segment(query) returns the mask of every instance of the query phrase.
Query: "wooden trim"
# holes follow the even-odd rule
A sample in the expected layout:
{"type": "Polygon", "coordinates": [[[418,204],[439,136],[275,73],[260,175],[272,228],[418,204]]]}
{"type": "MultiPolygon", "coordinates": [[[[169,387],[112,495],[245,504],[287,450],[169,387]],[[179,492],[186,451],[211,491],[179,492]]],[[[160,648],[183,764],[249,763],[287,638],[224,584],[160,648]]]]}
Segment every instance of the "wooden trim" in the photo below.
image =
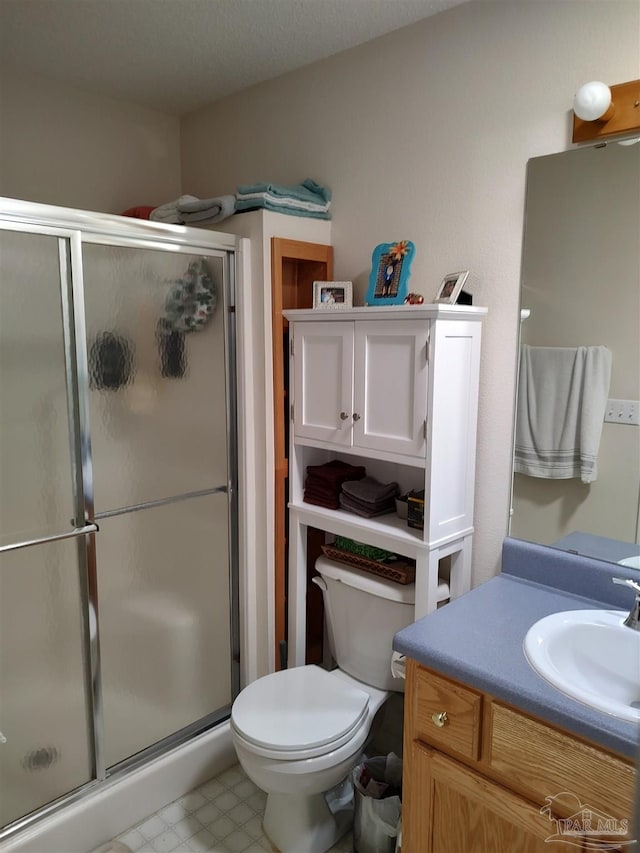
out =
{"type": "Polygon", "coordinates": [[[607,120],[583,121],[573,114],[573,130],[572,141],[575,143],[607,138],[616,135],[627,133],[640,132],[640,80],[635,80],[610,87],[614,109],[612,117],[607,120]]]}
{"type": "Polygon", "coordinates": [[[288,449],[285,445],[285,405],[292,401],[284,382],[286,353],[283,344],[283,334],[289,324],[283,316],[283,309],[303,307],[312,308],[312,301],[307,305],[287,305],[284,296],[284,265],[286,261],[318,264],[322,268],[327,279],[331,281],[333,274],[333,248],[328,245],[292,240],[287,238],[271,237],[271,287],[274,424],[274,458],[275,476],[274,499],[274,634],[276,669],[280,669],[280,643],[286,638],[286,539],[285,535],[287,506],[286,481],[288,474],[288,449]]]}

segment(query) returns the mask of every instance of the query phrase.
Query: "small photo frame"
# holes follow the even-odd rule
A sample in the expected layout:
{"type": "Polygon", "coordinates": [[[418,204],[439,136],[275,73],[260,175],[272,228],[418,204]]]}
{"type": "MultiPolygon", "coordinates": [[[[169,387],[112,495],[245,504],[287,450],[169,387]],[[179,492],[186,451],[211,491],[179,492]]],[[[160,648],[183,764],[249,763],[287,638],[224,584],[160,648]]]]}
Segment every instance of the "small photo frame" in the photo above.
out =
{"type": "Polygon", "coordinates": [[[313,281],[313,309],[346,309],[352,307],[352,281],[313,281]]]}
{"type": "Polygon", "coordinates": [[[372,267],[365,302],[368,306],[403,304],[408,292],[408,284],[411,266],[415,252],[415,246],[411,241],[401,240],[394,243],[387,243],[379,244],[374,250],[372,257],[372,267]]]}
{"type": "Polygon", "coordinates": [[[446,275],[441,284],[434,300],[435,303],[442,303],[455,304],[466,280],[469,274],[469,270],[452,273],[446,275]]]}

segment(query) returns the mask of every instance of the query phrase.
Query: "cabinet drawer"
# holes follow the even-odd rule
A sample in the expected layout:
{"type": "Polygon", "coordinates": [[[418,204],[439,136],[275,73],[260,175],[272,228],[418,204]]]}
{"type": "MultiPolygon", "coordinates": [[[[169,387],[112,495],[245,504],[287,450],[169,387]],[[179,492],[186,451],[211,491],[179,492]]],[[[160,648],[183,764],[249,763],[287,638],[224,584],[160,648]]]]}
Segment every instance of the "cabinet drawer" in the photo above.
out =
{"type": "Polygon", "coordinates": [[[477,760],[479,756],[482,695],[470,689],[448,680],[421,667],[416,668],[415,694],[416,698],[415,716],[416,736],[421,740],[469,759],[477,760]],[[437,715],[447,714],[445,720],[437,715]]]}
{"type": "MultiPolygon", "coordinates": [[[[546,798],[565,792],[575,795],[583,805],[619,820],[631,817],[634,777],[634,770],[631,764],[601,749],[578,740],[541,722],[531,719],[496,702],[490,702],[486,712],[490,716],[488,744],[483,756],[491,769],[536,803],[544,804],[546,798]]],[[[562,812],[563,806],[561,799],[553,805],[555,813],[562,812]]],[[[569,810],[576,803],[568,797],[565,804],[569,810]]],[[[570,814],[559,814],[566,818],[570,814]]]]}

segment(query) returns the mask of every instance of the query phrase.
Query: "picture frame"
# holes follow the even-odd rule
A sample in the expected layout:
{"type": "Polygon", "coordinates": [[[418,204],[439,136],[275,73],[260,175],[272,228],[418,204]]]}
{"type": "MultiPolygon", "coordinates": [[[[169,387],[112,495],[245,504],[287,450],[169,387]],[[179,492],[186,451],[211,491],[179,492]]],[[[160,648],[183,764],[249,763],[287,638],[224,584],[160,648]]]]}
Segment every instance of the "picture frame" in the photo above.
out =
{"type": "Polygon", "coordinates": [[[374,250],[372,256],[372,267],[369,279],[369,284],[365,300],[367,306],[403,304],[408,292],[408,283],[415,250],[413,242],[406,240],[401,240],[393,243],[380,243],[374,250]]]}
{"type": "Polygon", "coordinates": [[[455,304],[458,298],[464,284],[469,274],[469,270],[465,270],[449,274],[445,276],[441,283],[434,300],[435,303],[442,303],[455,304]]]}
{"type": "Polygon", "coordinates": [[[313,281],[313,309],[331,310],[352,308],[353,298],[353,290],[351,281],[313,281]]]}

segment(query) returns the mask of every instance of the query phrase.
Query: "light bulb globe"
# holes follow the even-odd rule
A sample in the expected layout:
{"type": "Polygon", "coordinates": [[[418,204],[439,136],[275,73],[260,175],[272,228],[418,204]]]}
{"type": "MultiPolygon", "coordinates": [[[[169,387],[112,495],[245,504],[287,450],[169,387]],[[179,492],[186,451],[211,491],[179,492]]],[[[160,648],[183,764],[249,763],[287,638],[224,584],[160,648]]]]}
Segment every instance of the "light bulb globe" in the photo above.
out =
{"type": "Polygon", "coordinates": [[[577,117],[585,121],[593,121],[598,119],[606,113],[611,103],[611,91],[607,85],[598,81],[592,81],[583,85],[576,93],[574,100],[574,112],[577,117]]]}

